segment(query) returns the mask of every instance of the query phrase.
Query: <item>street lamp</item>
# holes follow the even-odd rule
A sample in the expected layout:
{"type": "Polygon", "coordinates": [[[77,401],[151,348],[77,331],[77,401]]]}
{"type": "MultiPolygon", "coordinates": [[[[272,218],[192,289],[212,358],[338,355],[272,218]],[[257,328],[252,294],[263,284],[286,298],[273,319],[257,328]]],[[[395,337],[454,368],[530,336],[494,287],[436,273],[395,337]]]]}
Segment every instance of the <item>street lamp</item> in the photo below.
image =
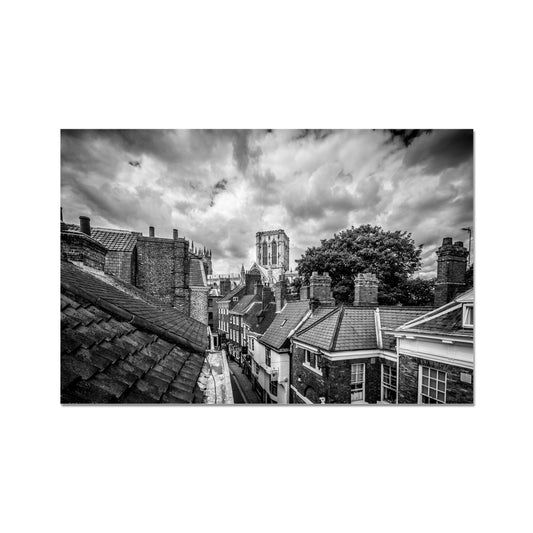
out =
{"type": "Polygon", "coordinates": [[[470,267],[470,258],[471,246],[471,242],[472,228],[470,227],[466,227],[461,229],[464,231],[466,231],[469,233],[469,237],[468,256],[468,267],[470,267]]]}

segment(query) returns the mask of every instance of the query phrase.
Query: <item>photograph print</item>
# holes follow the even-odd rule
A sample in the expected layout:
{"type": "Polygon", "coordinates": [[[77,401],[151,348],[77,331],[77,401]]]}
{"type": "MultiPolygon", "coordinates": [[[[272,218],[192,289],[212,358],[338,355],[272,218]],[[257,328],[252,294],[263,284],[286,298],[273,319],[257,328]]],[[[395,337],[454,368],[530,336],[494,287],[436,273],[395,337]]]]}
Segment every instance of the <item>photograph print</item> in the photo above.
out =
{"type": "Polygon", "coordinates": [[[474,404],[474,187],[473,130],[412,129],[366,130],[88,130],[61,130],[60,266],[61,270],[61,404],[334,405],[372,406],[474,404]]]}

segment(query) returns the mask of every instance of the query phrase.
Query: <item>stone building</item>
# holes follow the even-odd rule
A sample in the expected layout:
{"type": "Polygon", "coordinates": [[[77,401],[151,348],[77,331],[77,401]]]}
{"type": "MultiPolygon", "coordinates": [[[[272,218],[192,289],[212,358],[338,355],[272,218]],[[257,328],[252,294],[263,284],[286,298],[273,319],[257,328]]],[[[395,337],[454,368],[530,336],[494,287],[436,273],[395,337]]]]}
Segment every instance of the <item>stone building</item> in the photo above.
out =
{"type": "Polygon", "coordinates": [[[266,269],[271,269],[276,273],[276,277],[281,272],[288,271],[290,258],[289,253],[289,238],[283,229],[277,229],[279,230],[264,231],[256,233],[256,260],[257,264],[266,269]]]}

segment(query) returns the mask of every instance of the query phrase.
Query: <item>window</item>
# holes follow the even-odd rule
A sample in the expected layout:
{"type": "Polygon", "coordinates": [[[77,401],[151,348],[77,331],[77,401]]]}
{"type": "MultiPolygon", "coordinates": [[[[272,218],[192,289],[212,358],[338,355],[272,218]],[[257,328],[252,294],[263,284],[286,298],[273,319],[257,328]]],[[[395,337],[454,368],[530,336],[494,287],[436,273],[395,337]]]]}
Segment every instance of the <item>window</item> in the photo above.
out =
{"type": "Polygon", "coordinates": [[[272,242],[271,247],[272,264],[275,265],[277,264],[277,246],[276,242],[272,242]]]}
{"type": "Polygon", "coordinates": [[[239,301],[238,300],[238,297],[234,297],[231,299],[235,302],[239,301]]]}
{"type": "Polygon", "coordinates": [[[287,321],[287,319],[283,319],[280,325],[280,327],[283,327],[287,321]]]}
{"type": "Polygon", "coordinates": [[[322,374],[321,370],[322,364],[322,358],[320,355],[313,352],[309,350],[305,350],[305,366],[309,367],[319,374],[322,374]]]}
{"type": "Polygon", "coordinates": [[[365,398],[365,363],[360,363],[356,364],[351,364],[351,403],[363,402],[365,398]]]}
{"type": "Polygon", "coordinates": [[[397,393],[397,378],[396,371],[392,366],[382,364],[382,401],[390,403],[396,403],[397,393]]]}
{"type": "Polygon", "coordinates": [[[251,337],[251,349],[253,350],[255,349],[254,344],[254,339],[255,338],[251,337]]]}
{"type": "Polygon", "coordinates": [[[213,320],[213,312],[208,312],[208,320],[213,320]]]}
{"type": "Polygon", "coordinates": [[[464,305],[463,308],[463,325],[464,327],[473,328],[474,326],[474,306],[472,305],[464,305]]]}
{"type": "Polygon", "coordinates": [[[270,382],[270,392],[273,396],[277,396],[278,387],[278,383],[277,381],[273,381],[271,377],[270,382]]]}
{"type": "Polygon", "coordinates": [[[263,250],[262,254],[263,262],[262,260],[263,265],[267,265],[268,263],[267,244],[265,241],[263,244],[262,250],[263,250]]]}
{"type": "Polygon", "coordinates": [[[419,377],[421,378],[420,387],[420,394],[419,403],[427,403],[431,404],[440,403],[444,404],[446,400],[446,373],[429,367],[420,366],[419,377]]]}
{"type": "Polygon", "coordinates": [[[265,362],[266,366],[270,367],[271,365],[271,353],[270,349],[266,348],[265,351],[265,362]]]}

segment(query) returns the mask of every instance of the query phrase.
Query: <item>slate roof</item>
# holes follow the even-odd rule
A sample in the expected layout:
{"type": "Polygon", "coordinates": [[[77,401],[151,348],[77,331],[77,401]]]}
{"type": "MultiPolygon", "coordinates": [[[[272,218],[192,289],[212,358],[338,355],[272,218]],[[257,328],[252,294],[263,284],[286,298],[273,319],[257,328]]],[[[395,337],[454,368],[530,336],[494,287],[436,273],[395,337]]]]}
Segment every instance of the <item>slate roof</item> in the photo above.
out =
{"type": "MultiPolygon", "coordinates": [[[[342,306],[334,308],[318,308],[309,319],[302,326],[293,339],[327,351],[344,351],[374,349],[378,349],[378,341],[376,329],[376,313],[378,313],[382,324],[403,324],[412,317],[422,315],[427,308],[418,308],[396,307],[392,308],[360,307],[349,307],[342,306]]],[[[382,335],[384,348],[393,350],[395,346],[395,340],[392,333],[386,336],[382,335]]]]}
{"type": "Polygon", "coordinates": [[[203,287],[207,288],[207,282],[205,274],[205,270],[202,261],[194,258],[190,260],[189,267],[189,285],[192,287],[203,287]]]}
{"type": "MultiPolygon", "coordinates": [[[[91,230],[91,237],[92,237],[103,245],[110,251],[116,251],[131,252],[135,248],[137,240],[138,233],[125,230],[104,228],[92,227],[91,230]]],[[[80,231],[80,227],[75,224],[62,223],[61,227],[70,231],[80,231]]]]}
{"type": "Polygon", "coordinates": [[[253,301],[258,299],[257,295],[251,294],[253,295],[244,295],[239,301],[233,308],[230,313],[243,315],[246,310],[253,301]]]}
{"type": "Polygon", "coordinates": [[[309,310],[309,300],[298,300],[300,301],[287,302],[281,312],[277,314],[269,327],[261,338],[261,343],[265,344],[270,347],[276,350],[282,349],[288,338],[290,333],[299,323],[304,317],[309,310]]]}
{"type": "Polygon", "coordinates": [[[385,349],[394,350],[396,346],[396,340],[392,332],[393,331],[386,331],[395,329],[403,324],[421,316],[426,313],[433,310],[433,307],[421,306],[413,307],[389,306],[379,307],[381,329],[382,327],[382,336],[383,346],[385,349]]]}
{"type": "Polygon", "coordinates": [[[453,335],[473,338],[474,333],[473,328],[463,328],[462,322],[463,318],[463,304],[474,303],[474,292],[472,288],[458,295],[450,302],[438,308],[432,310],[402,325],[398,329],[401,331],[407,330],[412,332],[431,333],[441,333],[447,335],[453,335]]]}
{"type": "Polygon", "coordinates": [[[262,310],[262,302],[259,301],[254,303],[247,311],[244,316],[244,322],[250,327],[250,331],[262,335],[268,328],[270,326],[276,315],[276,305],[274,301],[269,302],[262,310]]]}
{"type": "Polygon", "coordinates": [[[241,283],[241,284],[238,285],[223,297],[219,302],[226,302],[231,301],[233,297],[238,295],[241,291],[245,289],[245,285],[241,283]]]}
{"type": "Polygon", "coordinates": [[[144,403],[175,402],[180,403],[201,402],[203,396],[197,384],[204,363],[207,346],[206,326],[163,304],[159,307],[128,294],[69,263],[62,261],[61,270],[61,403],[144,403]]]}

